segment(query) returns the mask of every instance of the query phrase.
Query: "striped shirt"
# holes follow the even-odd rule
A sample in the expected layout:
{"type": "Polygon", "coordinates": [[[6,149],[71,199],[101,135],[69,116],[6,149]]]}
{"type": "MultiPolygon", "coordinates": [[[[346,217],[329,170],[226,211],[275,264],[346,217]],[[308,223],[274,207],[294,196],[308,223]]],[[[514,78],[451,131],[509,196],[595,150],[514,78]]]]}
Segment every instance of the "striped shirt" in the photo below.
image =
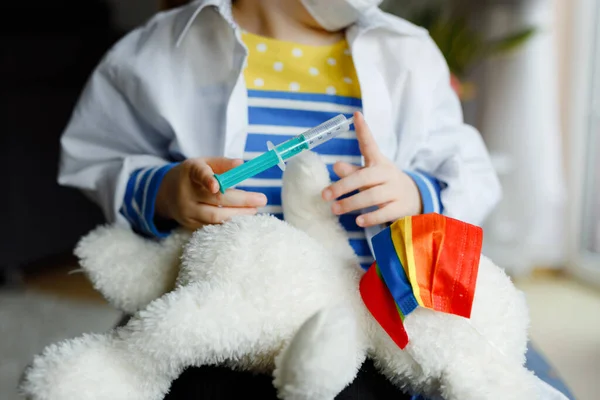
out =
{"type": "MultiPolygon", "coordinates": [[[[326,95],[249,90],[249,127],[244,156],[246,161],[266,151],[267,140],[279,144],[337,115],[343,114],[350,118],[354,110],[361,110],[360,99],[326,95]]],[[[313,149],[321,157],[328,167],[332,182],[339,179],[333,171],[333,164],[341,160],[360,165],[361,155],[354,130],[352,130],[313,149]]],[[[238,188],[243,190],[263,193],[267,196],[268,204],[261,212],[267,212],[283,219],[281,196],[282,177],[283,172],[276,166],[242,183],[238,188]]],[[[340,221],[349,235],[351,244],[363,265],[370,265],[373,260],[363,229],[356,224],[357,212],[340,216],[340,221]]]]}
{"type": "MultiPolygon", "coordinates": [[[[362,111],[361,93],[349,48],[345,40],[329,46],[310,46],[281,41],[244,33],[242,37],[248,49],[248,59],[244,72],[244,76],[248,90],[249,120],[244,156],[245,162],[267,151],[267,142],[272,141],[276,145],[289,139],[340,114],[350,117],[356,111],[362,111]]],[[[169,233],[159,231],[153,222],[154,202],[161,180],[165,173],[176,164],[170,164],[163,167],[136,171],[131,176],[121,211],[136,229],[147,235],[164,238],[169,233]]],[[[269,202],[260,212],[269,213],[283,219],[281,193],[283,172],[276,166],[241,183],[237,188],[242,190],[265,193],[269,202]]],[[[342,160],[360,166],[361,154],[353,127],[350,131],[313,149],[327,164],[332,182],[339,179],[333,171],[334,163],[342,160]]],[[[350,243],[364,268],[368,268],[374,261],[363,229],[356,224],[358,211],[340,216],[340,222],[347,231],[350,243]]],[[[421,194],[424,212],[441,212],[440,184],[433,178],[420,172],[407,172],[416,182],[421,194]]]]}

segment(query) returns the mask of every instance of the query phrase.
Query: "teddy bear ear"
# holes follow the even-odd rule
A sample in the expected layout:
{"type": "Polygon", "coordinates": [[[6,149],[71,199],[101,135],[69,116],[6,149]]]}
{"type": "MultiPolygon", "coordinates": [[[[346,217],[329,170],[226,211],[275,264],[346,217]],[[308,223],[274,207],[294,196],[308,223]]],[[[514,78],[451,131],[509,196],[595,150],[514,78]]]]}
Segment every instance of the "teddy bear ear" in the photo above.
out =
{"type": "Polygon", "coordinates": [[[348,240],[348,236],[339,219],[332,211],[330,203],[324,200],[322,194],[323,190],[331,184],[330,173],[325,163],[320,156],[313,152],[308,151],[291,159],[284,173],[282,189],[282,202],[284,218],[287,223],[296,228],[303,231],[316,240],[326,249],[332,253],[348,260],[356,261],[356,255],[348,240]]]}
{"type": "Polygon", "coordinates": [[[311,151],[302,153],[288,161],[286,169],[283,174],[283,185],[290,191],[296,194],[301,195],[307,191],[311,193],[320,192],[328,186],[331,182],[330,175],[326,165],[322,158],[318,154],[311,151]]]}
{"type": "Polygon", "coordinates": [[[331,184],[329,173],[326,165],[316,153],[310,152],[305,152],[290,160],[283,175],[282,188],[282,203],[284,214],[286,221],[297,227],[301,226],[304,220],[313,221],[333,215],[328,203],[322,197],[322,191],[331,184]],[[302,219],[301,223],[296,224],[296,219],[302,219]]]}

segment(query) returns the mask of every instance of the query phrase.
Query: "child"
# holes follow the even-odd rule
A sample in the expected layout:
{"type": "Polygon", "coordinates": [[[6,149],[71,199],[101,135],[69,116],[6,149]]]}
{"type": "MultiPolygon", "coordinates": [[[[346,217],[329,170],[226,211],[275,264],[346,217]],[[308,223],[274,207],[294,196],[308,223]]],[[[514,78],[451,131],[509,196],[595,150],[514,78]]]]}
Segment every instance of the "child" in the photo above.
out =
{"type": "MultiPolygon", "coordinates": [[[[315,149],[329,165],[333,184],[322,192],[348,231],[351,243],[366,268],[373,261],[368,239],[378,232],[381,226],[404,216],[437,211],[479,225],[500,198],[499,184],[479,134],[462,122],[460,104],[451,87],[449,72],[442,56],[424,30],[379,11],[376,0],[199,0],[159,15],[121,40],[107,55],[91,77],[62,139],[63,151],[59,182],[86,191],[103,209],[108,220],[128,224],[141,233],[162,239],[177,225],[194,229],[239,215],[266,212],[281,215],[281,171],[276,167],[220,195],[214,173],[221,173],[265,151],[267,141],[279,143],[338,114],[357,116],[354,130],[315,149]]],[[[225,390],[228,372],[219,372],[221,377],[204,384],[203,398],[211,390],[225,390]]],[[[364,393],[375,375],[361,372],[355,384],[364,393]]]]}

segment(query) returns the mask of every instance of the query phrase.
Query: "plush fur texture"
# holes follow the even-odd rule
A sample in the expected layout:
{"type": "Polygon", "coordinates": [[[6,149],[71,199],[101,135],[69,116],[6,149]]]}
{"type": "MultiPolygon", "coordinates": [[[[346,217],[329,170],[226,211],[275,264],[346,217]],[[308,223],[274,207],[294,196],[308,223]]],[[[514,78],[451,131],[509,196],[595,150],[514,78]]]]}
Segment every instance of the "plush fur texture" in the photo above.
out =
{"type": "Polygon", "coordinates": [[[411,341],[405,350],[400,350],[374,320],[362,302],[358,288],[363,273],[341,227],[319,193],[330,182],[326,168],[316,155],[310,152],[291,161],[284,175],[283,201],[286,223],[269,216],[242,217],[218,226],[210,226],[191,234],[180,232],[159,243],[141,239],[129,231],[114,227],[100,227],[81,240],[76,253],[94,285],[116,307],[136,314],[127,325],[105,334],[87,335],[49,346],[43,353],[35,357],[22,382],[22,391],[30,400],[162,400],[171,383],[187,366],[225,363],[237,368],[272,373],[281,400],[331,400],[354,379],[365,357],[371,357],[390,380],[407,391],[453,400],[516,400],[549,399],[550,388],[542,394],[540,381],[523,367],[529,321],[525,300],[504,272],[483,256],[481,260],[471,320],[419,308],[404,320],[411,341]]]}

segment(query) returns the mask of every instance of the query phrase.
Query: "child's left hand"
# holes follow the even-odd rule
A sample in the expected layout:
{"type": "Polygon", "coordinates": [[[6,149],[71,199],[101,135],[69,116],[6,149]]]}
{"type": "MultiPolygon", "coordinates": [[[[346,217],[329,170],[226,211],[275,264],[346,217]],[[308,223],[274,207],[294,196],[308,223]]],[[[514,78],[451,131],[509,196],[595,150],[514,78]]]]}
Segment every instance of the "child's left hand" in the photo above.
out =
{"type": "Polygon", "coordinates": [[[341,179],[324,190],[322,194],[325,201],[330,201],[357,190],[359,193],[333,203],[332,210],[337,215],[345,214],[350,212],[375,206],[379,209],[358,217],[356,223],[363,228],[395,221],[403,217],[420,214],[422,210],[421,197],[417,186],[409,176],[397,168],[394,163],[385,157],[381,152],[361,113],[355,113],[354,125],[361,152],[365,160],[365,167],[360,167],[344,162],[337,162],[334,166],[334,171],[341,179]]]}

